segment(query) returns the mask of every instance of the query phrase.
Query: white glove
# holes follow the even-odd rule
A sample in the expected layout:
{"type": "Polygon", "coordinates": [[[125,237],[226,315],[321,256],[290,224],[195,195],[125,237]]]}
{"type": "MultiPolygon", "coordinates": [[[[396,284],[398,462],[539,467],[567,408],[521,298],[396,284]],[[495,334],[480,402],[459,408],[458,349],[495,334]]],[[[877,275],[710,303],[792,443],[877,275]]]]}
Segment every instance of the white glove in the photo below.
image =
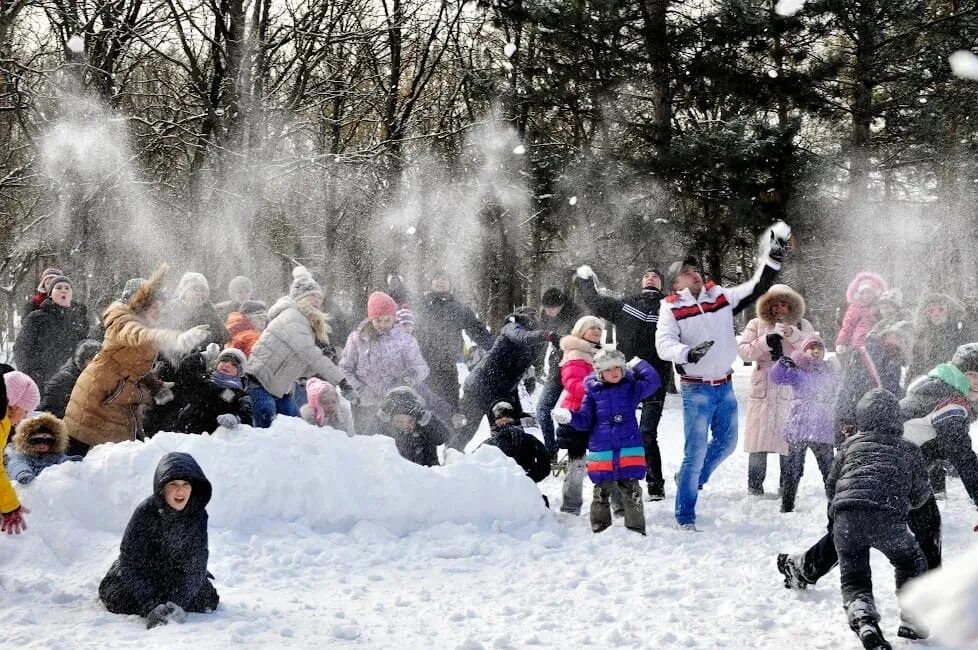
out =
{"type": "Polygon", "coordinates": [[[634,355],[626,364],[628,369],[634,369],[642,360],[642,359],[634,355]]]}
{"type": "Polygon", "coordinates": [[[175,382],[163,382],[161,387],[154,396],[154,400],[157,405],[164,405],[172,401],[175,397],[172,388],[175,384],[175,382]]]}
{"type": "Polygon", "coordinates": [[[785,326],[780,322],[776,322],[773,328],[773,333],[779,335],[783,337],[785,336],[785,326]]]}
{"type": "Polygon", "coordinates": [[[577,268],[576,273],[577,277],[585,280],[594,278],[595,274],[590,266],[586,265],[582,265],[577,268]]]}
{"type": "Polygon", "coordinates": [[[218,343],[214,342],[208,344],[203,353],[202,352],[202,356],[205,362],[208,363],[215,361],[221,353],[221,349],[218,343]]]}
{"type": "Polygon", "coordinates": [[[177,339],[177,345],[178,349],[185,353],[189,353],[206,340],[209,333],[209,327],[206,325],[199,325],[182,332],[177,339]]]}
{"type": "Polygon", "coordinates": [[[230,413],[224,413],[226,414],[221,414],[216,417],[217,424],[222,427],[229,429],[232,429],[236,427],[240,424],[240,420],[238,416],[230,413]]]}
{"type": "Polygon", "coordinates": [[[558,407],[553,410],[552,413],[555,421],[559,424],[567,425],[571,422],[572,416],[571,412],[567,409],[558,407]]]}

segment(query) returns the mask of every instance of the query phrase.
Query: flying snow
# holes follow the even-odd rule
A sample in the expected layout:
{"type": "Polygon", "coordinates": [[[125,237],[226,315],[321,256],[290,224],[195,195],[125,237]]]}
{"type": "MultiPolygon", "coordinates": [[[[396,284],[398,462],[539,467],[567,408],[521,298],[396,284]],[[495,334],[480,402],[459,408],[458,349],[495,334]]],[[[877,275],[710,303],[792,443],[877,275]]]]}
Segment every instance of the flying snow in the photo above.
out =
{"type": "Polygon", "coordinates": [[[953,74],[959,78],[973,80],[978,80],[978,56],[967,50],[958,50],[949,56],[948,60],[953,74]]]}
{"type": "Polygon", "coordinates": [[[516,146],[511,152],[515,155],[521,155],[525,154],[526,150],[525,146],[521,144],[521,145],[516,146]]]}
{"type": "Polygon", "coordinates": [[[83,54],[85,46],[84,39],[78,34],[73,34],[66,43],[67,48],[73,53],[78,54],[83,54]]]}
{"type": "Polygon", "coordinates": [[[572,196],[569,200],[569,204],[572,206],[576,205],[578,200],[576,196],[572,196]]]}
{"type": "Polygon", "coordinates": [[[508,42],[504,47],[504,54],[507,58],[511,58],[515,54],[517,50],[517,46],[512,42],[508,42]]]}
{"type": "Polygon", "coordinates": [[[792,16],[803,8],[806,0],[780,0],[775,7],[775,11],[778,15],[787,17],[792,16]]]}

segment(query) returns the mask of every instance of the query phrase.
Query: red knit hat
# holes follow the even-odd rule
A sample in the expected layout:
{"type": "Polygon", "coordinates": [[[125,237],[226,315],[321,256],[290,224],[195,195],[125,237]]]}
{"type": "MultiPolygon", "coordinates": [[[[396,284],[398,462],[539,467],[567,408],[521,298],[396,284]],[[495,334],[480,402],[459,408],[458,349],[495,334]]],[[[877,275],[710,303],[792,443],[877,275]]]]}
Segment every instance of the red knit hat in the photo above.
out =
{"type": "Polygon", "coordinates": [[[396,302],[390,296],[385,293],[377,291],[372,293],[368,298],[367,309],[367,316],[369,320],[384,316],[396,316],[398,309],[396,302]]]}

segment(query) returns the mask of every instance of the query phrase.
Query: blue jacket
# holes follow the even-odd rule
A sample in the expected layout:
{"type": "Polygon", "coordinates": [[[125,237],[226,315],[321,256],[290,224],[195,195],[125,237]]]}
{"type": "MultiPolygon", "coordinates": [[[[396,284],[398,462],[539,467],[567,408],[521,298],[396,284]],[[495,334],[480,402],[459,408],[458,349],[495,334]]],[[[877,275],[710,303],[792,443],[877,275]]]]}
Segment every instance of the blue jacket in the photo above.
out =
{"type": "Polygon", "coordinates": [[[626,370],[623,378],[618,384],[606,384],[595,377],[589,377],[585,384],[585,396],[580,410],[572,414],[571,427],[589,433],[587,468],[590,480],[595,484],[616,480],[644,479],[646,470],[643,443],[636,416],[636,410],[640,402],[653,394],[660,387],[660,377],[648,362],[642,360],[631,370],[626,370]]]}

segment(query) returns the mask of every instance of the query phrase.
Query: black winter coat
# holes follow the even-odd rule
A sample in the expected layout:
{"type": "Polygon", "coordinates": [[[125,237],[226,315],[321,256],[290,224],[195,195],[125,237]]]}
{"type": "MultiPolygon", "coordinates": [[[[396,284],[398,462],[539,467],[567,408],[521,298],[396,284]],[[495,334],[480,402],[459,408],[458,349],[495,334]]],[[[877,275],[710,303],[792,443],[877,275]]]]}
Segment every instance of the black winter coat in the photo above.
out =
{"type": "Polygon", "coordinates": [[[465,395],[469,399],[474,398],[484,412],[498,399],[510,397],[524,373],[533,363],[547,339],[547,331],[538,329],[527,329],[531,322],[523,316],[514,314],[510,316],[490,349],[466,378],[464,386],[465,395]]]}
{"type": "Polygon", "coordinates": [[[158,464],[153,481],[153,494],[137,506],[127,526],[120,548],[120,554],[99,586],[99,597],[112,613],[147,615],[158,605],[170,601],[190,612],[201,612],[217,608],[218,594],[208,579],[207,566],[209,556],[206,506],[211,498],[212,486],[193,457],[184,453],[172,452],[165,455],[158,464]],[[176,511],[166,504],[163,495],[164,484],[173,480],[187,480],[192,486],[190,500],[182,511],[176,511]]]}
{"type": "Polygon", "coordinates": [[[492,427],[490,437],[484,444],[494,446],[516,462],[534,482],[540,482],[549,475],[551,467],[550,455],[543,443],[534,436],[528,433],[521,427],[515,424],[511,424],[500,427],[492,427]]]}
{"type": "Polygon", "coordinates": [[[877,339],[867,339],[864,349],[855,350],[853,356],[843,374],[836,404],[836,427],[838,431],[847,426],[852,426],[856,420],[856,405],[866,392],[875,388],[882,388],[901,398],[904,392],[900,384],[904,359],[897,351],[887,348],[877,339]]]}
{"type": "Polygon", "coordinates": [[[76,348],[73,354],[44,385],[42,391],[42,398],[39,408],[54,415],[59,418],[64,418],[68,402],[73,388],[84,367],[93,357],[100,347],[99,341],[84,339],[76,348]]]}
{"type": "Polygon", "coordinates": [[[16,368],[31,377],[39,387],[43,387],[65,362],[71,358],[79,342],[86,337],[89,327],[86,305],[74,301],[69,308],[61,307],[49,299],[44,301],[41,308],[30,313],[25,319],[14,345],[14,356],[16,368]]]}
{"type": "Polygon", "coordinates": [[[660,290],[646,289],[640,293],[621,299],[601,295],[597,291],[593,279],[576,278],[576,281],[584,303],[593,314],[614,324],[616,329],[617,348],[628,358],[637,357],[647,361],[663,380],[657,393],[658,397],[664,395],[668,384],[673,382],[665,380],[673,376],[672,363],[660,359],[656,350],[655,340],[661,301],[665,296],[660,290]]]}
{"type": "Polygon", "coordinates": [[[398,451],[403,458],[422,466],[439,466],[437,447],[447,442],[449,437],[449,431],[439,419],[429,415],[425,424],[418,423],[412,432],[406,433],[396,430],[390,425],[385,425],[385,434],[393,437],[398,451]]]}
{"type": "MultiPolygon", "coordinates": [[[[570,334],[577,321],[585,314],[583,308],[573,302],[563,306],[555,318],[548,318],[541,309],[540,329],[554,332],[561,337],[570,334]]],[[[546,356],[546,366],[549,370],[548,380],[560,383],[559,365],[564,354],[559,345],[544,346],[536,362],[536,374],[539,378],[544,376],[544,365],[546,356]],[[549,355],[543,354],[549,348],[549,355]]]]}
{"type": "Polygon", "coordinates": [[[866,394],[857,404],[857,420],[858,432],[846,439],[841,446],[826,481],[826,492],[830,503],[829,512],[830,516],[841,510],[863,508],[888,510],[905,519],[910,510],[922,506],[932,495],[922,454],[919,448],[902,437],[902,421],[898,401],[892,393],[881,389],[874,389],[866,394]]]}
{"type": "Polygon", "coordinates": [[[209,433],[218,429],[217,416],[229,413],[237,416],[242,424],[252,425],[252,402],[247,390],[220,386],[209,379],[201,377],[188,393],[189,397],[187,402],[181,409],[177,417],[175,430],[179,432],[192,433],[209,433]]]}
{"type": "Polygon", "coordinates": [[[452,294],[430,292],[425,294],[417,309],[418,323],[416,333],[423,356],[430,366],[444,366],[455,367],[456,359],[463,347],[462,331],[476,344],[485,350],[489,349],[493,342],[493,338],[484,325],[470,308],[457,301],[452,294]]]}

